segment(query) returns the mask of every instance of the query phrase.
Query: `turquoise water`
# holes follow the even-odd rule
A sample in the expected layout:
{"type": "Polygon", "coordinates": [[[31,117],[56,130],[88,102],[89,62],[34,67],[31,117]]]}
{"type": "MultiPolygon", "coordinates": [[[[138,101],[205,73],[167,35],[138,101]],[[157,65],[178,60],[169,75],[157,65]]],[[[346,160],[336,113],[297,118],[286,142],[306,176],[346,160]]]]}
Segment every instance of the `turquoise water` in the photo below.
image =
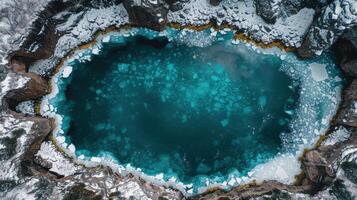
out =
{"type": "MultiPolygon", "coordinates": [[[[75,145],[77,155],[94,156],[109,155],[122,165],[129,164],[149,175],[164,174],[164,180],[173,176],[185,183],[194,183],[194,186],[202,186],[208,177],[213,180],[221,181],[223,177],[233,174],[237,176],[244,176],[257,165],[272,159],[278,154],[294,149],[289,143],[301,144],[301,138],[293,138],[297,135],[294,125],[299,124],[299,120],[296,116],[305,105],[301,101],[306,96],[301,89],[304,85],[301,79],[305,73],[289,72],[292,62],[281,60],[279,56],[259,54],[244,46],[231,45],[231,34],[222,36],[204,47],[174,39],[170,36],[160,36],[152,31],[143,31],[133,37],[113,36],[109,42],[100,44],[101,52],[97,55],[90,55],[91,59],[87,61],[76,59],[69,63],[74,69],[70,77],[58,80],[59,94],[51,103],[57,108],[57,113],[63,116],[62,128],[65,133],[67,142],[75,145]],[[289,141],[283,140],[291,137],[289,141]]],[[[312,120],[318,121],[324,118],[331,108],[322,104],[318,104],[312,120]]],[[[339,85],[332,81],[327,90],[339,85]]],[[[305,70],[297,64],[293,71],[305,70]]],[[[330,74],[338,75],[337,71],[329,70],[330,74]]]]}

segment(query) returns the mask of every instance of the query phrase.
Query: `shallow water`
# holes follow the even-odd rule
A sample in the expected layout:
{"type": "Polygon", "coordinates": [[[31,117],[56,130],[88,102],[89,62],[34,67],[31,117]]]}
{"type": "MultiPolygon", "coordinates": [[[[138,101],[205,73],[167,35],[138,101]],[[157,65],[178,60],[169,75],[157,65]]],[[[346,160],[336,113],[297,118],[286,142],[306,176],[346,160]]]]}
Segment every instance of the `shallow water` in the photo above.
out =
{"type": "MultiPolygon", "coordinates": [[[[168,36],[161,37],[156,32],[139,30],[134,36],[112,36],[110,40],[98,44],[100,53],[94,49],[80,54],[77,59],[68,61],[67,65],[73,67],[73,72],[69,78],[58,80],[59,94],[49,102],[63,118],[62,129],[66,136],[66,142],[75,144],[76,155],[95,156],[110,156],[118,163],[124,165],[129,164],[149,175],[163,174],[163,179],[168,180],[171,176],[187,184],[193,183],[194,191],[210,183],[228,181],[227,177],[245,177],[257,166],[274,160],[277,155],[290,154],[294,156],[305,146],[312,145],[316,136],[321,133],[328,124],[322,124],[334,113],[341,81],[327,56],[305,62],[299,61],[291,54],[285,54],[285,60],[273,54],[261,54],[243,45],[231,45],[231,35],[219,36],[206,44],[208,36],[193,33],[190,37],[174,31],[168,36]],[[309,64],[314,67],[317,61],[326,71],[327,78],[322,76],[315,80],[313,69],[309,70],[309,64]]],[[[259,178],[273,179],[281,175],[281,171],[268,166],[270,172],[264,174],[264,170],[255,172],[259,178]],[[275,177],[275,171],[279,171],[275,177]]],[[[292,170],[280,161],[276,165],[286,173],[292,170]]],[[[293,174],[286,177],[282,177],[281,181],[291,181],[293,174]]],[[[292,171],[296,174],[297,165],[292,171]]]]}

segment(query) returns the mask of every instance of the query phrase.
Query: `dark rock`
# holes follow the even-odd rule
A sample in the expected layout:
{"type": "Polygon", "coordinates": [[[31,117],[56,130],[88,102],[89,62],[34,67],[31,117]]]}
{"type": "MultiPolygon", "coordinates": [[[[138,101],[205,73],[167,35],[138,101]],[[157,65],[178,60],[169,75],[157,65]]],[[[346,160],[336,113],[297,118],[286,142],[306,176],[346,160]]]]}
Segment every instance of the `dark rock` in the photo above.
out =
{"type": "Polygon", "coordinates": [[[89,200],[99,200],[103,199],[103,197],[98,195],[94,192],[86,189],[84,183],[80,183],[71,187],[65,195],[63,199],[64,200],[84,199],[89,200]]]}
{"type": "Polygon", "coordinates": [[[135,25],[150,28],[156,30],[162,30],[164,29],[167,22],[167,14],[169,10],[169,4],[168,4],[163,0],[154,0],[156,1],[144,0],[139,1],[133,0],[124,0],[124,6],[127,11],[129,15],[130,22],[134,24],[135,25]]]}
{"type": "Polygon", "coordinates": [[[8,70],[6,66],[5,65],[1,65],[0,63],[0,81],[3,81],[5,78],[8,70]]]}
{"type": "Polygon", "coordinates": [[[254,1],[257,14],[260,16],[268,23],[274,24],[276,22],[277,18],[291,16],[289,15],[295,14],[301,10],[302,8],[306,7],[306,5],[305,1],[301,0],[288,0],[284,1],[280,0],[256,0],[254,1]]]}
{"type": "Polygon", "coordinates": [[[277,18],[291,16],[289,15],[295,14],[301,10],[302,8],[306,6],[306,3],[302,0],[288,0],[284,1],[280,0],[256,0],[254,1],[257,14],[260,16],[268,23],[274,24],[276,22],[277,18]]]}
{"type": "Polygon", "coordinates": [[[218,6],[222,1],[223,0],[209,0],[209,3],[214,6],[218,6]]]}
{"type": "Polygon", "coordinates": [[[15,59],[14,58],[11,62],[12,69],[14,72],[21,73],[26,73],[26,65],[22,62],[19,61],[15,59]]]}
{"type": "MultiPolygon", "coordinates": [[[[318,18],[311,27],[309,31],[306,36],[302,45],[298,50],[299,55],[302,57],[312,57],[316,55],[320,55],[323,51],[329,48],[340,37],[347,33],[351,30],[355,30],[357,26],[357,7],[355,6],[356,2],[355,0],[335,0],[326,7],[318,18]]],[[[355,40],[356,42],[357,38],[349,38],[355,40]]]]}
{"type": "MultiPolygon", "coordinates": [[[[32,121],[33,123],[32,128],[31,126],[30,134],[27,134],[26,141],[27,139],[26,146],[26,150],[22,156],[21,163],[22,168],[21,169],[21,173],[24,175],[32,175],[31,168],[35,163],[35,155],[38,151],[40,148],[41,144],[48,135],[49,134],[50,134],[54,127],[54,120],[41,117],[24,117],[23,119],[28,121],[32,121]]],[[[18,120],[22,118],[22,116],[14,113],[14,116],[17,116],[18,120]]]]}
{"type": "Polygon", "coordinates": [[[47,160],[45,160],[40,157],[35,157],[34,162],[47,170],[51,169],[52,167],[52,163],[47,160]]]}
{"type": "Polygon", "coordinates": [[[302,161],[302,168],[304,172],[308,179],[316,185],[322,185],[320,186],[326,185],[332,183],[333,180],[335,175],[334,175],[333,171],[328,165],[325,159],[321,157],[321,156],[318,151],[315,150],[307,152],[302,161]]]}
{"type": "Polygon", "coordinates": [[[341,166],[346,176],[349,180],[355,184],[357,184],[357,164],[352,162],[345,162],[347,163],[343,163],[342,166],[341,166]]]}
{"type": "Polygon", "coordinates": [[[274,24],[276,21],[278,15],[279,9],[279,5],[274,5],[275,0],[256,0],[254,1],[257,14],[260,16],[268,23],[274,24]]]}
{"type": "Polygon", "coordinates": [[[350,41],[351,41],[351,42],[355,49],[357,49],[357,25],[355,25],[355,26],[347,30],[343,36],[342,37],[350,41]]]}
{"type": "Polygon", "coordinates": [[[0,180],[0,192],[6,192],[10,189],[14,187],[16,185],[16,181],[10,180],[0,180]]]}
{"type": "Polygon", "coordinates": [[[1,139],[1,143],[6,147],[1,149],[0,150],[0,161],[7,160],[14,156],[16,153],[17,140],[18,138],[26,133],[24,129],[18,129],[11,132],[11,137],[5,137],[1,139]]]}
{"type": "MultiPolygon", "coordinates": [[[[18,48],[12,49],[8,56],[9,60],[17,60],[23,63],[28,66],[35,61],[39,59],[44,59],[49,57],[52,55],[58,40],[60,36],[64,34],[56,30],[56,25],[65,22],[68,18],[71,15],[63,15],[67,17],[67,18],[59,19],[53,17],[57,14],[65,11],[69,13],[74,12],[79,9],[83,9],[80,4],[81,0],[74,0],[72,1],[48,1],[48,2],[41,11],[39,11],[36,18],[32,23],[31,27],[24,38],[20,43],[18,48]]],[[[85,5],[86,1],[83,2],[85,5]]]]}
{"type": "Polygon", "coordinates": [[[34,100],[39,98],[43,96],[49,92],[49,87],[46,80],[44,79],[40,76],[36,74],[32,73],[25,73],[21,75],[31,79],[26,83],[25,87],[18,89],[9,91],[5,96],[5,100],[10,109],[15,110],[16,105],[20,102],[30,100],[34,100]]]}
{"type": "Polygon", "coordinates": [[[355,102],[357,102],[357,79],[353,80],[349,87],[344,90],[343,95],[343,101],[341,105],[340,106],[340,110],[337,115],[336,117],[336,121],[338,124],[345,125],[353,127],[357,127],[357,113],[355,112],[356,108],[355,102]]]}
{"type": "Polygon", "coordinates": [[[357,59],[355,60],[349,61],[341,64],[341,68],[344,72],[350,76],[357,77],[357,59]]]}
{"type": "Polygon", "coordinates": [[[356,78],[357,76],[357,49],[353,44],[351,40],[341,38],[333,45],[332,49],[334,54],[336,58],[337,64],[339,64],[342,70],[346,76],[356,78]]]}
{"type": "Polygon", "coordinates": [[[169,5],[169,9],[172,11],[177,11],[182,9],[184,5],[184,3],[188,2],[190,0],[163,0],[169,5]]]}
{"type": "Polygon", "coordinates": [[[312,8],[319,12],[321,9],[330,4],[333,0],[303,0],[304,5],[307,7],[312,8]]]}
{"type": "Polygon", "coordinates": [[[84,5],[91,8],[95,8],[108,7],[113,5],[117,5],[123,2],[123,0],[88,0],[84,2],[83,1],[83,5],[84,5]]]}
{"type": "Polygon", "coordinates": [[[332,194],[337,198],[335,199],[348,200],[354,200],[355,198],[351,194],[346,187],[346,186],[342,180],[337,179],[332,185],[330,192],[332,194]]]}
{"type": "MultiPolygon", "coordinates": [[[[281,1],[280,10],[280,16],[290,16],[290,15],[298,13],[302,8],[307,7],[307,2],[303,0],[283,0],[285,1],[281,1]]],[[[308,0],[308,2],[313,2],[310,0],[308,0]]]]}
{"type": "Polygon", "coordinates": [[[254,184],[249,185],[245,185],[237,187],[229,191],[219,190],[209,191],[205,193],[196,196],[192,199],[199,200],[212,200],[210,199],[218,200],[225,199],[229,200],[242,199],[249,199],[260,196],[270,194],[274,191],[282,191],[301,192],[306,191],[310,189],[309,186],[295,186],[287,185],[280,183],[276,181],[264,181],[264,182],[258,185],[254,184]]]}

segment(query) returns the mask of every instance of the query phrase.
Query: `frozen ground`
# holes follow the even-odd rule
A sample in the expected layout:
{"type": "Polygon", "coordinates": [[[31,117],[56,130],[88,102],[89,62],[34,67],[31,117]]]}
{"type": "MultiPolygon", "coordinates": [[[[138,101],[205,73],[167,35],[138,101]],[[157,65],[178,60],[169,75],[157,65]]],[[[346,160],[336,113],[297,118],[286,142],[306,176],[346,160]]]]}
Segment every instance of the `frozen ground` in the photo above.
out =
{"type": "Polygon", "coordinates": [[[3,65],[7,63],[6,57],[9,52],[19,48],[31,28],[32,22],[36,19],[37,15],[50,0],[0,0],[0,35],[1,33],[0,42],[0,65],[3,65]]]}
{"type": "Polygon", "coordinates": [[[203,25],[209,23],[212,19],[216,20],[218,24],[227,23],[236,27],[247,35],[257,40],[265,43],[269,43],[280,39],[286,46],[295,47],[299,47],[301,44],[304,36],[312,22],[315,11],[312,9],[305,8],[301,10],[296,14],[282,18],[278,18],[275,24],[267,24],[261,17],[257,15],[253,1],[248,0],[242,1],[228,0],[224,1],[218,6],[213,6],[209,4],[209,1],[201,0],[193,0],[185,3],[182,10],[175,12],[169,12],[168,19],[171,22],[176,22],[185,25],[203,25]]]}

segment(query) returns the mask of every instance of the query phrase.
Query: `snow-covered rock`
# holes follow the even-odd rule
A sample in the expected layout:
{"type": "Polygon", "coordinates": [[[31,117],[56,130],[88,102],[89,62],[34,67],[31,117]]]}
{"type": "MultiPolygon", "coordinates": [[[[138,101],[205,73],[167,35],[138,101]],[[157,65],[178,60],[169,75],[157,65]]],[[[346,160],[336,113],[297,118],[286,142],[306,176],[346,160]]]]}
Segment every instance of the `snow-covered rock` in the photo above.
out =
{"type": "Polygon", "coordinates": [[[321,54],[321,52],[325,50],[331,46],[337,39],[345,34],[348,36],[350,33],[352,37],[348,39],[350,39],[355,43],[357,43],[357,37],[354,38],[357,27],[357,4],[356,0],[335,0],[325,8],[315,23],[311,26],[302,46],[301,46],[299,50],[299,54],[304,57],[310,57],[321,54]]]}

